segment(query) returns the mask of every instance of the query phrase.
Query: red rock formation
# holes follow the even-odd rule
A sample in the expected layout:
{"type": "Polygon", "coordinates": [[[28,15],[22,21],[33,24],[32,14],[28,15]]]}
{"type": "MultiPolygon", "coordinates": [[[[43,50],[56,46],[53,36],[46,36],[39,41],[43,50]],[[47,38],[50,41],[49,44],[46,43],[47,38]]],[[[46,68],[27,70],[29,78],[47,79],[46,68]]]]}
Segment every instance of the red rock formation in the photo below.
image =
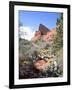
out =
{"type": "Polygon", "coordinates": [[[39,60],[35,62],[34,61],[34,65],[36,68],[37,69],[41,71],[42,71],[44,67],[47,62],[44,60],[39,60]]]}
{"type": "Polygon", "coordinates": [[[40,39],[41,35],[41,32],[40,31],[36,31],[34,37],[33,36],[32,41],[36,41],[36,40],[40,39]]]}
{"type": "Polygon", "coordinates": [[[41,33],[41,35],[46,35],[48,31],[50,31],[48,28],[41,24],[40,23],[39,30],[41,33]]]}
{"type": "Polygon", "coordinates": [[[48,28],[41,24],[40,23],[39,29],[40,30],[36,31],[34,37],[33,36],[32,41],[35,41],[41,38],[42,35],[46,35],[46,33],[50,30],[48,28]]]}
{"type": "Polygon", "coordinates": [[[53,65],[51,64],[55,64],[54,63],[53,57],[49,57],[48,60],[43,60],[45,59],[35,61],[34,64],[35,68],[39,70],[40,71],[42,71],[47,70],[48,66],[53,65]]]}
{"type": "Polygon", "coordinates": [[[36,31],[34,37],[33,36],[32,41],[35,41],[41,38],[42,36],[44,40],[47,41],[52,41],[56,32],[56,29],[54,28],[50,30],[46,27],[44,25],[40,24],[39,29],[40,30],[36,31]]]}
{"type": "Polygon", "coordinates": [[[48,34],[44,35],[44,40],[47,41],[52,41],[54,37],[54,36],[56,33],[56,29],[52,29],[48,32],[46,33],[48,34]]]}

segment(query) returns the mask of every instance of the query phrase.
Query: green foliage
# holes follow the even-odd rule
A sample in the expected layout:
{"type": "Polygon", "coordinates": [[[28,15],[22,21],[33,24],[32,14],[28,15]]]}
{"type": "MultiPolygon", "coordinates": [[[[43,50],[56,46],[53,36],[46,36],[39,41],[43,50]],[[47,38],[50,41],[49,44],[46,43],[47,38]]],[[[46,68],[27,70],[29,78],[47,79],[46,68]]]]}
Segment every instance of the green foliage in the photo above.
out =
{"type": "Polygon", "coordinates": [[[29,51],[32,45],[33,44],[29,41],[24,39],[19,39],[19,54],[22,58],[23,57],[28,55],[28,51],[29,51]]]}
{"type": "Polygon", "coordinates": [[[51,47],[50,44],[46,44],[45,49],[49,49],[51,47]]]}
{"type": "Polygon", "coordinates": [[[37,44],[38,45],[45,42],[42,37],[34,42],[37,44]]]}
{"type": "Polygon", "coordinates": [[[57,50],[56,57],[56,61],[59,67],[59,71],[62,73],[60,75],[64,74],[63,73],[63,48],[61,48],[58,52],[57,50]]]}
{"type": "Polygon", "coordinates": [[[20,65],[27,64],[32,64],[32,62],[31,58],[27,57],[29,56],[25,56],[21,59],[19,59],[20,61],[20,65]]]}
{"type": "Polygon", "coordinates": [[[59,50],[59,49],[63,47],[63,14],[61,12],[60,18],[57,19],[57,21],[56,26],[57,24],[56,30],[57,32],[55,38],[54,36],[53,47],[53,51],[55,52],[59,50]]]}

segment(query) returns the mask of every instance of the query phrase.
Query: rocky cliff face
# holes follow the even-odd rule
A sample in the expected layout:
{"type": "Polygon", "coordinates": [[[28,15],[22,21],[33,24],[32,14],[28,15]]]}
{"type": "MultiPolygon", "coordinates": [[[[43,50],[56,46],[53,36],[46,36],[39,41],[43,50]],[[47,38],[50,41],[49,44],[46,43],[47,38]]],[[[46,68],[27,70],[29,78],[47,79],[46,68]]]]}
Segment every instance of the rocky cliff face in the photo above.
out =
{"type": "Polygon", "coordinates": [[[41,32],[41,35],[46,35],[48,31],[50,31],[47,27],[41,24],[40,23],[39,30],[37,30],[41,32]]]}
{"type": "Polygon", "coordinates": [[[48,34],[44,35],[44,40],[47,41],[52,41],[54,37],[54,36],[56,33],[56,29],[54,29],[56,28],[52,29],[48,32],[46,33],[48,34]]]}
{"type": "Polygon", "coordinates": [[[40,31],[36,31],[34,37],[33,36],[32,41],[36,41],[36,40],[40,39],[41,35],[41,32],[40,31]]]}
{"type": "Polygon", "coordinates": [[[56,32],[56,29],[54,28],[50,30],[51,29],[49,29],[45,26],[41,24],[40,23],[39,29],[40,30],[36,31],[34,37],[33,36],[32,41],[35,41],[41,38],[42,36],[43,38],[43,40],[48,41],[52,41],[53,38],[56,32]]]}

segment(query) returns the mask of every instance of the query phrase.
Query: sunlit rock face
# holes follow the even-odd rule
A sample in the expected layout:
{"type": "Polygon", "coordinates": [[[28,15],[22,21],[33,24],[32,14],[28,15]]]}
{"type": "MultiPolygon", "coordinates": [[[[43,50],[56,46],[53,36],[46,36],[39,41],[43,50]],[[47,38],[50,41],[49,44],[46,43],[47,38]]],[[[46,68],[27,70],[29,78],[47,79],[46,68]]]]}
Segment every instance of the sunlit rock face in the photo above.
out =
{"type": "Polygon", "coordinates": [[[36,31],[34,37],[33,36],[32,41],[36,41],[36,40],[40,39],[41,35],[41,32],[40,31],[36,31]]]}
{"type": "Polygon", "coordinates": [[[51,29],[51,30],[47,28],[47,27],[41,24],[40,23],[39,30],[35,32],[34,37],[33,36],[32,41],[35,41],[41,38],[43,38],[43,40],[48,41],[52,41],[56,32],[56,29],[55,28],[51,29]]]}
{"type": "Polygon", "coordinates": [[[48,34],[44,35],[44,40],[47,41],[52,41],[56,33],[56,29],[54,29],[56,28],[52,29],[48,32],[46,33],[48,34]]]}

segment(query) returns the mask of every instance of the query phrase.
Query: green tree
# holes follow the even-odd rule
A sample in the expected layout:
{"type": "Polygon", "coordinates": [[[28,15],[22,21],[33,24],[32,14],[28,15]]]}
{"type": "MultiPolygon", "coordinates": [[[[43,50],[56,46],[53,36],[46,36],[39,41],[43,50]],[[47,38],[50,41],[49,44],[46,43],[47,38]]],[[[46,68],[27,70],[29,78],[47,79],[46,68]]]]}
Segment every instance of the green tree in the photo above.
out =
{"type": "Polygon", "coordinates": [[[53,42],[53,51],[55,52],[59,50],[59,49],[63,47],[63,14],[62,12],[60,16],[57,20],[56,26],[56,30],[57,32],[53,42]]]}

